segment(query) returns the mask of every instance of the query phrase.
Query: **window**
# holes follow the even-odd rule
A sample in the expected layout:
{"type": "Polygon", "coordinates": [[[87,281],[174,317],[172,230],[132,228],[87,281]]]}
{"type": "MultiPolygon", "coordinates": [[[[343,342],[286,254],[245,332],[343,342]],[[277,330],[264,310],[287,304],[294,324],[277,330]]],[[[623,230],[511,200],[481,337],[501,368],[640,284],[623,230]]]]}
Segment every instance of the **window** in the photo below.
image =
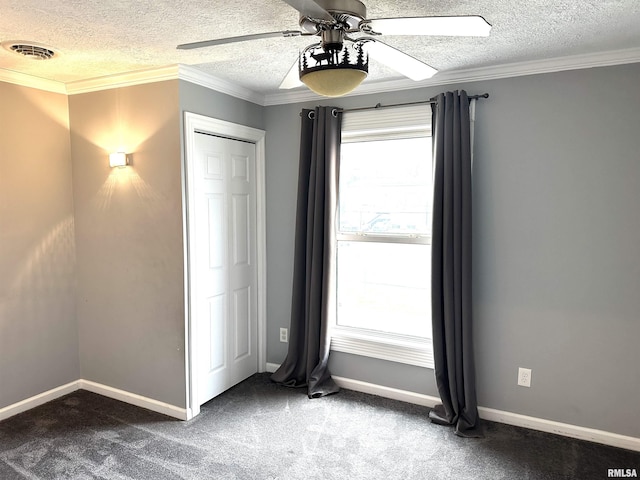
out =
{"type": "Polygon", "coordinates": [[[332,333],[332,350],[347,352],[432,368],[430,281],[432,193],[432,177],[430,109],[422,105],[382,110],[345,112],[343,119],[341,156],[339,170],[338,214],[336,240],[336,313],[332,333]]]}

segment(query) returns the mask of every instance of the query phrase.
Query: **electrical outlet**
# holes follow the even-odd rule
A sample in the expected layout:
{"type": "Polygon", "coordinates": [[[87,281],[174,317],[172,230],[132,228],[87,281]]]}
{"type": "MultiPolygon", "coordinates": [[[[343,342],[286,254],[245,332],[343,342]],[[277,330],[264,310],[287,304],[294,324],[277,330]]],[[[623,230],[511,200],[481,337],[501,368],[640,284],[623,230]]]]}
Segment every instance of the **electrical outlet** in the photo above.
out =
{"type": "Polygon", "coordinates": [[[280,328],[280,342],[287,343],[288,341],[288,329],[286,328],[280,328]]]}
{"type": "Polygon", "coordinates": [[[520,367],[518,371],[518,384],[519,386],[530,387],[531,385],[531,373],[532,373],[531,369],[525,368],[520,367]]]}

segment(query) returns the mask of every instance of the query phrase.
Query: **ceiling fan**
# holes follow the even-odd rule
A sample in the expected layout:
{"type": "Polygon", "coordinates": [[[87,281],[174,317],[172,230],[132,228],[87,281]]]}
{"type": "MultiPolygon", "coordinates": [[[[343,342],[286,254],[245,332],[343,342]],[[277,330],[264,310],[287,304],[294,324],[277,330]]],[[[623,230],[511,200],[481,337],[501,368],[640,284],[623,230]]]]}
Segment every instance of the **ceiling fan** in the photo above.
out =
{"type": "Polygon", "coordinates": [[[481,16],[434,16],[367,19],[365,6],[360,0],[283,0],[300,12],[300,30],[289,30],[237,36],[178,45],[177,49],[191,49],[251,40],[280,37],[319,36],[321,41],[304,48],[280,85],[281,90],[300,86],[302,82],[318,94],[332,97],[344,95],[358,86],[367,77],[369,57],[416,81],[431,78],[437,70],[423,62],[379,40],[382,35],[479,36],[488,36],[492,26],[481,16]]]}

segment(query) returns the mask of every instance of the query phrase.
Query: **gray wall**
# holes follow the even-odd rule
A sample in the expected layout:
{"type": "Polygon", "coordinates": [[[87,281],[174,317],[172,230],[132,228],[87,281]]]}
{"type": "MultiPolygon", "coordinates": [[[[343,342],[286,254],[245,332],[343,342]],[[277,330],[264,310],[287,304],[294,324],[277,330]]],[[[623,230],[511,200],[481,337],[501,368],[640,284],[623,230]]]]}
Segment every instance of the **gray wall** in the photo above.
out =
{"type": "Polygon", "coordinates": [[[0,122],[0,280],[0,408],[80,378],[89,380],[185,408],[185,360],[181,166],[184,110],[258,128],[264,128],[263,107],[183,81],[176,80],[69,96],[56,94],[0,83],[3,112],[0,122]],[[122,148],[131,153],[132,165],[122,169],[110,169],[107,154],[122,148]]]}
{"type": "Polygon", "coordinates": [[[636,79],[640,78],[640,64],[491,82],[488,86],[493,97],[479,107],[477,162],[475,166],[474,274],[479,400],[485,406],[640,437],[640,424],[635,417],[640,396],[640,349],[636,348],[640,335],[638,283],[640,279],[640,218],[636,211],[640,201],[640,96],[636,79]],[[516,386],[517,366],[533,368],[531,389],[516,386]]]}
{"type": "Polygon", "coordinates": [[[51,93],[0,82],[0,205],[0,408],[79,379],[78,343],[75,310],[75,251],[67,95],[51,93]]]}
{"type": "MultiPolygon", "coordinates": [[[[443,90],[466,88],[469,93],[489,93],[491,98],[478,102],[474,175],[474,305],[478,398],[481,406],[639,437],[640,424],[634,420],[640,395],[640,349],[636,348],[640,335],[638,281],[640,277],[640,218],[635,211],[640,202],[640,96],[637,89],[640,64],[564,72],[334,100],[320,103],[347,107],[424,100],[443,90]],[[516,386],[518,366],[532,368],[532,388],[516,386]]],[[[266,107],[267,153],[268,362],[280,363],[286,354],[286,345],[278,341],[278,329],[289,324],[300,108],[319,102],[266,107]]],[[[431,370],[332,353],[332,374],[437,396],[431,370]]]]}
{"type": "Polygon", "coordinates": [[[79,286],[77,301],[81,374],[82,378],[148,397],[180,407],[185,407],[185,363],[181,161],[178,80],[100,91],[70,96],[69,100],[79,286]],[[132,154],[132,166],[110,169],[107,154],[121,147],[132,154]]]}
{"type": "MultiPolygon", "coordinates": [[[[195,113],[230,122],[259,129],[264,129],[264,107],[221,93],[206,88],[186,81],[179,81],[180,108],[182,113],[187,112],[195,113]]],[[[185,118],[181,118],[181,123],[184,119],[185,118]]],[[[183,128],[180,133],[183,134],[183,128]]]]}
{"type": "MultiPolygon", "coordinates": [[[[0,408],[81,377],[179,406],[185,406],[181,184],[180,179],[182,111],[190,111],[267,130],[268,362],[280,363],[287,347],[278,341],[278,329],[289,324],[300,108],[317,102],[263,108],[180,80],[70,96],[59,95],[0,83],[3,106],[0,126],[0,408]],[[124,169],[109,169],[107,154],[122,143],[133,152],[133,165],[124,169]],[[74,253],[77,249],[77,329],[74,314],[74,253]],[[72,194],[76,212],[74,230],[72,194]]],[[[490,92],[491,98],[478,103],[474,181],[474,310],[479,402],[482,406],[640,437],[640,425],[633,421],[640,392],[638,340],[640,296],[636,294],[640,265],[640,222],[634,208],[640,201],[640,115],[640,96],[635,88],[640,66],[636,64],[323,101],[343,107],[421,100],[443,90],[463,87],[472,93],[490,92]],[[533,368],[531,389],[516,386],[517,366],[533,368]]],[[[334,374],[436,396],[431,370],[334,353],[330,364],[334,374]]]]}
{"type": "Polygon", "coordinates": [[[185,342],[182,195],[181,170],[183,155],[183,111],[189,111],[258,128],[263,127],[262,107],[183,81],[176,80],[70,96],[70,110],[79,277],[78,310],[81,370],[83,378],[145,396],[180,407],[185,407],[185,342]],[[106,155],[123,144],[132,155],[132,165],[123,169],[110,169],[106,155]]]}

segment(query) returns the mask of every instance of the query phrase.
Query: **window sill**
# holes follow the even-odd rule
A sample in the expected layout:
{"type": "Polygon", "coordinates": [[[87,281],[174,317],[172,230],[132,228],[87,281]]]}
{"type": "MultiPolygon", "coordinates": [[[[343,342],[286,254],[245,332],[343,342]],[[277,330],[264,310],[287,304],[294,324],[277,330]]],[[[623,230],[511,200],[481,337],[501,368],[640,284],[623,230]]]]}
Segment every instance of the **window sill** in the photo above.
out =
{"type": "Polygon", "coordinates": [[[412,365],[434,369],[432,344],[431,340],[394,334],[386,334],[358,329],[338,327],[333,329],[331,337],[331,350],[412,365]]]}

